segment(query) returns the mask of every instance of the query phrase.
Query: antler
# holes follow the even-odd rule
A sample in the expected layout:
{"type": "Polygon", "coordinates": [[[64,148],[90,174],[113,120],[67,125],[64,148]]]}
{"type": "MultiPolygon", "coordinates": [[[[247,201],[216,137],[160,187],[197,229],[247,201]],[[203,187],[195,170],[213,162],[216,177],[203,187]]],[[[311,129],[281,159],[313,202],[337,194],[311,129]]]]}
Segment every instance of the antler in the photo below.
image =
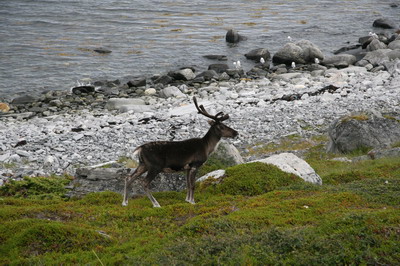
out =
{"type": "Polygon", "coordinates": [[[215,115],[214,116],[209,114],[205,109],[203,105],[198,106],[197,100],[196,97],[193,97],[194,105],[195,103],[196,108],[200,114],[201,114],[218,122],[221,122],[227,120],[229,117],[229,115],[222,112],[220,112],[215,115]]]}

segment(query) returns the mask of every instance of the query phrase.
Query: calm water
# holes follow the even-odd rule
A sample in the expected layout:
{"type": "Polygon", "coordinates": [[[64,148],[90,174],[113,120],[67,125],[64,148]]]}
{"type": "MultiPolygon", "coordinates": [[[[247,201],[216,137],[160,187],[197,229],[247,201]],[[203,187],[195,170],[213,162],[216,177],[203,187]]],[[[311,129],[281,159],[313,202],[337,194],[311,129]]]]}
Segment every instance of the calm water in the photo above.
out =
{"type": "Polygon", "coordinates": [[[34,93],[51,89],[67,89],[75,84],[77,80],[130,78],[137,76],[160,73],[183,66],[193,65],[202,70],[209,64],[214,62],[201,57],[207,54],[228,54],[230,64],[234,60],[241,60],[246,71],[251,65],[242,55],[253,48],[266,47],[274,54],[286,41],[289,34],[295,41],[302,38],[311,40],[327,54],[340,47],[357,41],[358,37],[373,31],[372,22],[378,17],[389,17],[399,22],[400,8],[391,8],[390,4],[399,0],[349,0],[345,1],[281,0],[257,1],[221,0],[217,1],[193,0],[166,1],[112,0],[0,0],[0,99],[19,93],[27,92],[34,93]],[[226,44],[224,39],[226,31],[230,28],[234,28],[250,39],[233,47],[226,44]],[[92,52],[93,48],[103,47],[112,50],[112,54],[102,55],[92,52]]]}

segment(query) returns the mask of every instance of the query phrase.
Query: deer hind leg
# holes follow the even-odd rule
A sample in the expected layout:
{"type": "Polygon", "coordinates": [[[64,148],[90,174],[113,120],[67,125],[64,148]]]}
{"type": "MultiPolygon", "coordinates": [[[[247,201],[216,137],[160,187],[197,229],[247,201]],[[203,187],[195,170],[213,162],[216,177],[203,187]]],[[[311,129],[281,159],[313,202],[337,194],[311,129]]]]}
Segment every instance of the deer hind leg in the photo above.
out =
{"type": "Polygon", "coordinates": [[[124,195],[123,199],[122,206],[127,206],[128,204],[128,200],[131,188],[130,188],[133,181],[143,174],[143,173],[147,171],[147,170],[144,164],[140,164],[136,169],[132,175],[130,175],[125,178],[124,195]]]}
{"type": "Polygon", "coordinates": [[[195,204],[194,197],[195,183],[195,179],[198,169],[194,167],[192,167],[187,173],[187,192],[186,201],[192,204],[195,204]]]}
{"type": "Polygon", "coordinates": [[[153,205],[153,207],[161,207],[157,200],[153,197],[150,191],[149,186],[151,182],[157,175],[160,171],[156,170],[149,170],[145,179],[144,181],[143,179],[143,188],[145,193],[152,203],[153,205]]]}

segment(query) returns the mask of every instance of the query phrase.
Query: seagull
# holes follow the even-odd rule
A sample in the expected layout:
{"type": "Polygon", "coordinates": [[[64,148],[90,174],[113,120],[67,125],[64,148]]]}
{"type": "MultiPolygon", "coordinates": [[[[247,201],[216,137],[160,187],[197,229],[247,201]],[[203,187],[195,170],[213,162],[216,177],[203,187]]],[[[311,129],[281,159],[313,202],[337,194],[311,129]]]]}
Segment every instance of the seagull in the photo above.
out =
{"type": "Polygon", "coordinates": [[[316,64],[319,64],[320,62],[318,58],[314,58],[316,59],[314,60],[316,64]]]}
{"type": "Polygon", "coordinates": [[[377,39],[378,39],[378,35],[377,34],[373,32],[369,32],[369,36],[374,38],[377,39]]]}
{"type": "Polygon", "coordinates": [[[289,42],[292,42],[292,38],[293,37],[289,36],[287,38],[289,42]]]}
{"type": "Polygon", "coordinates": [[[295,62],[292,62],[291,67],[293,68],[297,67],[296,66],[295,62]]]}
{"type": "Polygon", "coordinates": [[[265,60],[262,56],[260,59],[260,63],[263,64],[265,63],[265,60]]]}
{"type": "Polygon", "coordinates": [[[241,63],[239,60],[235,62],[233,62],[233,64],[238,71],[241,67],[241,63]]]}

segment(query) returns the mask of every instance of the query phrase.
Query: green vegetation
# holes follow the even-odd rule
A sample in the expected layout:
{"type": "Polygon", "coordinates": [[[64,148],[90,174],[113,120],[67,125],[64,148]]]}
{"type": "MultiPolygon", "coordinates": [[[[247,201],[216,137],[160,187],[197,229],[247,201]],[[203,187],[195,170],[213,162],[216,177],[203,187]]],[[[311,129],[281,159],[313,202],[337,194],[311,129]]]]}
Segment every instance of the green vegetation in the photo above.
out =
{"type": "Polygon", "coordinates": [[[216,183],[208,180],[199,186],[195,196],[198,203],[193,205],[184,202],[185,192],[173,192],[153,193],[163,208],[152,208],[149,200],[145,197],[132,198],[127,207],[121,207],[122,195],[113,192],[91,193],[81,199],[68,199],[61,196],[65,193],[64,185],[71,179],[64,177],[42,178],[26,178],[22,181],[10,183],[0,188],[0,265],[48,264],[52,265],[71,264],[110,265],[114,264],[135,265],[310,265],[376,264],[400,265],[400,158],[390,158],[364,161],[353,163],[334,161],[316,146],[306,156],[307,160],[322,178],[325,185],[319,186],[300,181],[293,175],[283,173],[275,167],[256,163],[226,168],[226,177],[216,183]]]}

